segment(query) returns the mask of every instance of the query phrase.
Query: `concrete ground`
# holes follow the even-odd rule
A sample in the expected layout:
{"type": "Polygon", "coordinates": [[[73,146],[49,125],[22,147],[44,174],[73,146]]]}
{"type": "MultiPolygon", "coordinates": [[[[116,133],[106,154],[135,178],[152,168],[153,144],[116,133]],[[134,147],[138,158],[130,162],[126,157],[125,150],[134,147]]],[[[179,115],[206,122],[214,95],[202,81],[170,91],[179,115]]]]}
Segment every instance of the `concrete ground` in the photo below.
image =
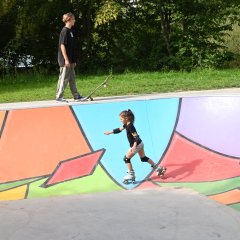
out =
{"type": "Polygon", "coordinates": [[[220,204],[206,197],[188,189],[167,188],[163,188],[129,191],[122,191],[107,193],[102,193],[65,197],[0,202],[0,240],[25,240],[29,239],[40,240],[104,240],[108,239],[123,240],[141,239],[158,240],[227,240],[240,240],[240,234],[239,230],[240,222],[240,213],[232,208],[220,204]]]}

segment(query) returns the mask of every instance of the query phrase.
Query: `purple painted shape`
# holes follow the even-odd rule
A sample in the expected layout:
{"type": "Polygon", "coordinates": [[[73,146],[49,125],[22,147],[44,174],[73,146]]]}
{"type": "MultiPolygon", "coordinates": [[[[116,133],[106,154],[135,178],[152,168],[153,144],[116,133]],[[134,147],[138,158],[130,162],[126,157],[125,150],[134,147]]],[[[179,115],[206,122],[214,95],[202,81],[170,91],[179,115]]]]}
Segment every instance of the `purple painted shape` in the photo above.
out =
{"type": "Polygon", "coordinates": [[[183,98],[182,102],[180,115],[177,127],[177,131],[188,138],[200,144],[223,154],[236,157],[240,157],[240,97],[196,97],[192,98],[183,98]]]}

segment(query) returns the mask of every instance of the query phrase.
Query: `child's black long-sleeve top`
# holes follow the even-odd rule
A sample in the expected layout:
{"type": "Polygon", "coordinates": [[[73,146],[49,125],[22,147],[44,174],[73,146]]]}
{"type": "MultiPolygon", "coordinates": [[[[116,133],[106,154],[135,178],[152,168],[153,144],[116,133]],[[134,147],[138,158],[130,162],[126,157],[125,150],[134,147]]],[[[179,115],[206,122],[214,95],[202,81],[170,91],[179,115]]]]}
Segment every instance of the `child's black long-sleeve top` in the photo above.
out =
{"type": "Polygon", "coordinates": [[[123,128],[126,129],[127,137],[131,148],[133,146],[134,142],[137,142],[137,145],[141,143],[142,141],[138,135],[134,137],[133,134],[134,133],[138,134],[137,133],[136,129],[133,124],[134,123],[128,123],[130,124],[125,124],[124,123],[123,128]]]}

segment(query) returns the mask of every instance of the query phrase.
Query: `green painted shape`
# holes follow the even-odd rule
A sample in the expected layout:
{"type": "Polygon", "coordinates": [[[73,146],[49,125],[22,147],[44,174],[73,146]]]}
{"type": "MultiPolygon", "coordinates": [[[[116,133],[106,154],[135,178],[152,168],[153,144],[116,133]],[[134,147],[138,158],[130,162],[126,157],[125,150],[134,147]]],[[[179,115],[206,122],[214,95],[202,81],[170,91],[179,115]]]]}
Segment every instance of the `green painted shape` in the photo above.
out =
{"type": "Polygon", "coordinates": [[[28,198],[34,198],[54,196],[65,195],[70,195],[90,193],[103,192],[122,190],[122,188],[113,181],[105,172],[99,164],[93,174],[93,175],[77,179],[62,183],[46,188],[42,188],[41,186],[47,179],[46,177],[45,179],[32,183],[29,187],[28,198]]]}
{"type": "Polygon", "coordinates": [[[40,178],[33,178],[31,179],[19,181],[8,183],[6,183],[0,184],[0,192],[15,188],[21,186],[25,185],[38,180],[40,178]]]}
{"type": "Polygon", "coordinates": [[[235,204],[227,205],[229,206],[239,211],[240,211],[240,203],[235,204]]]}
{"type": "Polygon", "coordinates": [[[233,190],[231,189],[239,188],[240,186],[240,177],[236,177],[238,178],[233,178],[224,180],[211,182],[193,183],[172,183],[154,182],[161,186],[172,186],[177,187],[190,188],[202,194],[207,195],[213,195],[228,191],[233,190]]]}

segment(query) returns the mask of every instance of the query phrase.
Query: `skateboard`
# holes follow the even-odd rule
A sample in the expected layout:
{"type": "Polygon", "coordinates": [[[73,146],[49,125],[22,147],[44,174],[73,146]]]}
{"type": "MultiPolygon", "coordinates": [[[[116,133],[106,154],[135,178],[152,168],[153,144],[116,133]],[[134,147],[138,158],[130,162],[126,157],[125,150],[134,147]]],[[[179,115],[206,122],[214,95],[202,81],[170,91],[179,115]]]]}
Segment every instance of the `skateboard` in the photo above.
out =
{"type": "Polygon", "coordinates": [[[108,75],[104,81],[93,90],[88,95],[81,100],[84,101],[92,101],[94,100],[92,96],[96,91],[102,87],[107,87],[108,83],[108,82],[112,76],[111,74],[109,75],[108,75]]]}

